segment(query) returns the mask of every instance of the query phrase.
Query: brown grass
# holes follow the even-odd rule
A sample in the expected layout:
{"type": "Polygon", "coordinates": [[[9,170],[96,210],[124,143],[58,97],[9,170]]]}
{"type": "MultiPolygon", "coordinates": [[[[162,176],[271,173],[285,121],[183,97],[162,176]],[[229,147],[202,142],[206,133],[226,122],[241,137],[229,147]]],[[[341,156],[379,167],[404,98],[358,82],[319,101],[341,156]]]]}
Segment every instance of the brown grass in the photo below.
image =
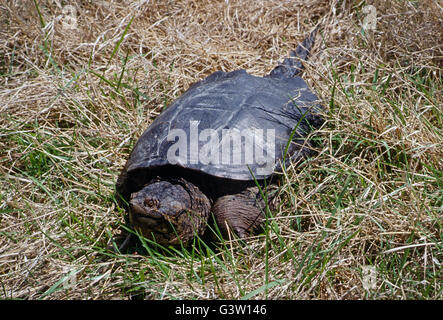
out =
{"type": "Polygon", "coordinates": [[[0,3],[0,291],[3,298],[88,299],[127,298],[131,292],[144,292],[147,298],[237,299],[265,286],[250,298],[291,299],[441,299],[441,252],[442,164],[442,106],[443,10],[439,1],[261,1],[257,0],[195,1],[74,1],[77,21],[74,29],[68,28],[64,1],[11,1],[0,3]],[[116,255],[105,251],[107,241],[123,222],[124,211],[116,207],[112,194],[115,182],[133,144],[150,122],[172,101],[194,82],[217,70],[230,71],[242,68],[255,75],[265,75],[318,24],[319,35],[303,76],[325,103],[327,122],[319,133],[319,155],[297,169],[288,169],[279,190],[282,202],[273,219],[278,229],[269,233],[270,241],[261,236],[251,241],[246,248],[234,242],[227,242],[225,249],[212,254],[200,249],[198,258],[188,253],[133,255],[116,255]],[[361,10],[370,3],[377,9],[377,28],[362,33],[361,25],[367,15],[361,10]],[[366,264],[377,267],[377,287],[368,290],[363,287],[362,272],[366,264]]]}

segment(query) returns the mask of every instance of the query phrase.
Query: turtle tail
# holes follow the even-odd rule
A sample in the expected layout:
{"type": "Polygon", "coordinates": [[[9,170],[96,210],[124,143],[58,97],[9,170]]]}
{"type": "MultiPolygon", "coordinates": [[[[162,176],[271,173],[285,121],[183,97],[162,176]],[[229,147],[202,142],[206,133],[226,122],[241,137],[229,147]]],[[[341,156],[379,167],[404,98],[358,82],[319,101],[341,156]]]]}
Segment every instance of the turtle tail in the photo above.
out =
{"type": "Polygon", "coordinates": [[[283,63],[279,63],[279,65],[270,72],[269,77],[276,78],[289,78],[297,76],[304,68],[301,61],[306,61],[312,47],[314,43],[316,34],[318,27],[313,30],[305,40],[296,47],[295,51],[291,50],[289,57],[284,59],[283,63]]]}

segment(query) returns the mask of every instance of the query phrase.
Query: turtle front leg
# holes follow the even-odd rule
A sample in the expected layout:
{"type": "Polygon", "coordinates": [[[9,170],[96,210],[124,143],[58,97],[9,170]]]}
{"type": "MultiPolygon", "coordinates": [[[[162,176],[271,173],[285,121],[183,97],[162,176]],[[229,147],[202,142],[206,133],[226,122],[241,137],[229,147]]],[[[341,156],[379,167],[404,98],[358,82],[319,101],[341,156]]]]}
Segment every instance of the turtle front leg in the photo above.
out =
{"type": "Polygon", "coordinates": [[[265,203],[261,197],[257,187],[250,187],[240,193],[223,196],[217,199],[212,209],[217,225],[220,230],[223,237],[226,239],[230,230],[236,234],[241,238],[246,238],[252,234],[255,234],[262,230],[264,223],[264,217],[265,203]]]}

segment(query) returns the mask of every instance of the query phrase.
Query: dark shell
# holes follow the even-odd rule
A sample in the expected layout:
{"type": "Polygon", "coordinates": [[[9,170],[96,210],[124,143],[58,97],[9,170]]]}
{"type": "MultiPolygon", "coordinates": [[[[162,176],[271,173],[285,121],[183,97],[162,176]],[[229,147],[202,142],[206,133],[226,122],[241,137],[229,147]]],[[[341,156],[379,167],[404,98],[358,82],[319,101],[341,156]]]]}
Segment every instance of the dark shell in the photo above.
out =
{"type": "Polygon", "coordinates": [[[274,170],[280,170],[279,163],[287,150],[287,156],[293,159],[309,154],[309,144],[304,139],[313,128],[319,128],[323,119],[315,113],[321,110],[317,96],[310,91],[305,81],[299,77],[286,77],[274,76],[258,77],[248,74],[244,69],[227,73],[218,71],[192,86],[153,121],[138,140],[128,160],[125,174],[140,169],[157,169],[171,164],[213,176],[237,180],[252,180],[251,171],[257,180],[268,178],[274,170]],[[229,143],[229,138],[238,134],[242,135],[241,144],[229,143]],[[181,139],[173,134],[175,129],[180,129],[187,139],[181,139]],[[259,161],[258,156],[261,152],[266,159],[274,159],[275,161],[265,163],[259,161]],[[226,135],[226,129],[233,129],[233,136],[226,135]],[[180,144],[183,157],[179,157],[177,148],[180,144]],[[213,134],[212,138],[198,135],[206,133],[213,134]],[[288,149],[287,144],[292,133],[293,139],[288,149]],[[271,148],[273,143],[272,131],[275,135],[274,148],[271,148]]]}

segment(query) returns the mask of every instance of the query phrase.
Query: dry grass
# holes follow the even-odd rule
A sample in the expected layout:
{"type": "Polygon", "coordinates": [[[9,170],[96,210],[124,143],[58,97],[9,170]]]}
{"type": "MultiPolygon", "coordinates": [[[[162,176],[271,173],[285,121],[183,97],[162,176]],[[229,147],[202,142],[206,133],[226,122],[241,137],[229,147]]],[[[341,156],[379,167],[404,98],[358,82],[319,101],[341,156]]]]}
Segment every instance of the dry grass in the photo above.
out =
{"type": "Polygon", "coordinates": [[[10,1],[0,3],[0,290],[2,298],[49,299],[102,299],[127,298],[130,294],[144,292],[145,298],[170,299],[180,298],[359,299],[442,299],[441,268],[443,261],[441,235],[442,193],[442,106],[443,10],[439,1],[245,1],[74,1],[77,19],[75,28],[69,29],[65,0],[10,1]],[[192,250],[181,250],[168,254],[151,248],[145,255],[116,255],[106,250],[107,241],[123,222],[124,212],[116,206],[113,196],[115,180],[134,142],[157,114],[194,82],[217,70],[229,71],[242,68],[255,75],[265,75],[318,24],[320,32],[304,77],[325,103],[327,122],[319,133],[319,155],[296,169],[288,168],[279,187],[282,204],[277,210],[267,233],[252,240],[247,247],[228,241],[214,251],[199,241],[192,250]],[[362,7],[372,3],[378,12],[376,29],[362,32],[361,26],[366,16],[362,7]],[[365,266],[374,266],[378,274],[375,286],[368,289],[363,284],[365,266]]]}

